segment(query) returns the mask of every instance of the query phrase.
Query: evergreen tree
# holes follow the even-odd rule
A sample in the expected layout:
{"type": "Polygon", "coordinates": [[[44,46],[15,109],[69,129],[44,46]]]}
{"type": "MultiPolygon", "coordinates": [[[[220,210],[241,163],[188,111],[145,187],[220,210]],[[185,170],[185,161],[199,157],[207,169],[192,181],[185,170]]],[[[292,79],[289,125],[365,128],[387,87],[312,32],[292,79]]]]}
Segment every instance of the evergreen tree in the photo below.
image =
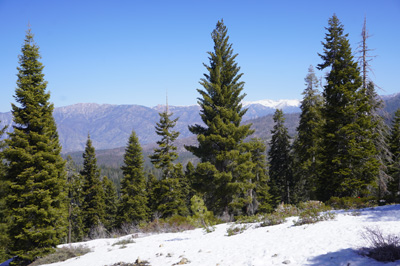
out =
{"type": "Polygon", "coordinates": [[[102,181],[102,185],[104,192],[105,214],[104,220],[104,224],[105,228],[109,231],[114,228],[116,227],[116,220],[117,210],[118,200],[117,191],[114,183],[106,176],[104,176],[102,181]]]}
{"type": "Polygon", "coordinates": [[[389,128],[382,117],[379,113],[381,110],[384,104],[376,92],[375,89],[374,83],[370,81],[366,88],[366,92],[368,100],[368,103],[371,107],[369,115],[371,117],[373,125],[372,131],[373,135],[373,142],[375,146],[376,152],[376,158],[379,164],[379,168],[377,178],[377,195],[379,199],[383,198],[387,195],[388,191],[388,184],[392,179],[389,174],[389,170],[387,166],[392,163],[392,155],[389,146],[388,142],[389,134],[389,128]]]}
{"type": "Polygon", "coordinates": [[[95,148],[92,146],[92,142],[88,134],[88,137],[83,155],[84,162],[83,163],[83,169],[80,173],[83,179],[83,186],[82,190],[83,194],[82,213],[84,229],[84,232],[90,236],[93,231],[104,225],[105,210],[104,197],[104,193],[101,182],[100,177],[100,172],[97,166],[97,161],[95,153],[95,148]]]}
{"type": "Polygon", "coordinates": [[[158,185],[159,187],[159,182],[152,171],[148,175],[147,179],[146,188],[146,192],[148,196],[148,203],[147,205],[150,211],[149,213],[152,215],[155,215],[157,211],[157,208],[158,204],[157,204],[159,197],[157,194],[158,190],[159,192],[158,185]]]}
{"type": "Polygon", "coordinates": [[[328,33],[323,44],[324,48],[324,54],[319,54],[324,62],[317,67],[321,70],[330,67],[330,71],[326,77],[327,84],[324,88],[323,94],[325,101],[323,113],[326,122],[323,128],[323,140],[321,146],[321,158],[322,162],[321,169],[321,175],[318,192],[319,200],[326,200],[333,196],[365,196],[369,194],[371,188],[375,183],[379,168],[378,162],[376,158],[376,150],[373,141],[373,130],[374,124],[370,115],[371,107],[369,103],[365,88],[362,88],[362,81],[357,63],[354,62],[347,36],[343,34],[343,27],[335,14],[329,21],[328,33]]]}
{"type": "Polygon", "coordinates": [[[187,181],[183,172],[182,165],[174,163],[178,156],[177,149],[174,143],[180,133],[173,130],[178,118],[171,120],[170,117],[174,114],[168,112],[168,104],[166,110],[159,114],[161,120],[156,125],[156,134],[160,136],[161,140],[157,141],[158,146],[150,157],[151,161],[156,168],[162,170],[162,176],[157,187],[156,193],[158,197],[157,204],[157,210],[162,217],[167,217],[176,214],[188,216],[188,203],[189,199],[187,199],[189,191],[187,181]]]}
{"type": "Polygon", "coordinates": [[[122,169],[124,176],[121,182],[121,192],[120,201],[118,207],[117,224],[121,227],[124,223],[131,224],[137,224],[142,221],[147,221],[149,217],[148,197],[146,189],[146,181],[143,166],[144,162],[143,159],[142,150],[135,132],[133,130],[128,142],[127,148],[125,149],[124,162],[122,169]]]}
{"type": "Polygon", "coordinates": [[[5,190],[4,175],[5,177],[6,166],[4,162],[4,157],[2,153],[5,146],[5,141],[1,140],[7,128],[7,125],[0,130],[0,261],[4,261],[10,258],[10,255],[8,255],[8,248],[9,242],[8,244],[7,227],[7,219],[5,205],[5,197],[7,194],[5,190]]]}
{"type": "Polygon", "coordinates": [[[395,200],[396,202],[400,202],[400,107],[395,113],[394,119],[393,119],[391,132],[389,144],[390,146],[390,150],[392,154],[392,163],[390,167],[390,172],[393,179],[390,183],[389,187],[390,193],[391,191],[392,200],[395,200]]]}
{"type": "Polygon", "coordinates": [[[306,88],[303,93],[304,97],[300,107],[301,111],[299,124],[297,128],[297,137],[294,142],[293,147],[293,171],[295,182],[293,194],[295,202],[299,202],[316,199],[316,186],[318,179],[318,163],[319,165],[318,155],[321,142],[321,132],[324,121],[322,115],[323,99],[318,90],[318,84],[319,82],[315,74],[312,66],[310,66],[305,80],[306,84],[306,88]]]}
{"type": "Polygon", "coordinates": [[[67,180],[67,189],[69,205],[68,208],[68,237],[67,241],[68,243],[81,241],[84,236],[84,229],[81,211],[83,199],[83,191],[82,193],[83,185],[83,180],[81,175],[77,171],[76,166],[71,157],[72,156],[68,156],[66,164],[67,180]]]}
{"type": "Polygon", "coordinates": [[[55,123],[52,114],[54,107],[49,101],[50,95],[46,90],[47,83],[44,79],[43,66],[40,61],[39,48],[34,42],[30,28],[27,33],[19,60],[17,88],[15,94],[15,98],[19,106],[12,104],[12,114],[15,125],[14,130],[6,141],[7,147],[4,151],[4,158],[8,163],[5,178],[5,204],[6,214],[9,219],[8,229],[9,243],[8,247],[11,255],[16,255],[21,259],[17,264],[25,265],[35,259],[53,251],[55,247],[66,234],[66,209],[65,200],[66,196],[64,192],[65,180],[64,160],[60,156],[61,148],[55,123]]]}
{"type": "Polygon", "coordinates": [[[266,156],[266,147],[264,143],[259,139],[253,139],[247,143],[248,147],[247,150],[251,151],[251,160],[254,164],[252,170],[253,178],[249,181],[254,184],[254,189],[250,190],[249,194],[252,197],[251,204],[248,205],[248,209],[247,214],[252,215],[256,213],[267,213],[272,211],[271,200],[271,196],[269,192],[269,184],[268,186],[269,179],[266,156]]]}
{"type": "Polygon", "coordinates": [[[287,129],[284,125],[285,119],[282,110],[277,109],[274,114],[273,119],[275,124],[273,130],[271,131],[272,137],[270,144],[270,149],[268,153],[269,159],[269,174],[271,182],[271,191],[273,203],[275,206],[281,202],[290,204],[292,199],[293,182],[292,165],[292,159],[290,153],[290,138],[287,129]]]}
{"type": "Polygon", "coordinates": [[[248,178],[240,175],[239,161],[245,163],[245,159],[250,159],[249,154],[241,154],[243,140],[252,133],[249,125],[241,125],[241,119],[248,109],[242,109],[241,101],[246,95],[241,93],[245,82],[239,81],[243,74],[239,74],[240,69],[235,61],[237,54],[233,54],[232,43],[230,45],[226,27],[222,21],[218,21],[215,29],[211,34],[214,44],[214,52],[208,52],[210,61],[209,65],[204,64],[208,72],[200,82],[204,89],[198,91],[201,96],[198,101],[201,108],[200,115],[205,126],[199,125],[189,126],[189,130],[197,136],[198,146],[186,146],[186,148],[201,160],[196,169],[196,178],[193,185],[197,188],[198,192],[203,194],[207,207],[219,215],[225,212],[235,213],[238,207],[230,206],[234,197],[237,198],[246,189],[242,186],[247,183],[248,178]],[[237,182],[242,184],[237,186],[237,182]]]}

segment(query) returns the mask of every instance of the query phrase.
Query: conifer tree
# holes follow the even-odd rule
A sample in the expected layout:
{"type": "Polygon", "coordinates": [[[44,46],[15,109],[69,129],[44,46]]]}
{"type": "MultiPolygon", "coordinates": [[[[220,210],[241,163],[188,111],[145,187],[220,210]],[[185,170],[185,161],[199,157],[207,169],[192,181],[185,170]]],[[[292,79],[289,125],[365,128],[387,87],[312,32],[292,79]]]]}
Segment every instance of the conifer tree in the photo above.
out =
{"type": "Polygon", "coordinates": [[[88,137],[83,155],[84,162],[83,163],[83,169],[80,173],[83,179],[83,186],[82,190],[83,194],[82,213],[84,228],[84,232],[90,236],[93,231],[104,225],[105,210],[104,197],[104,193],[101,182],[100,177],[100,172],[97,165],[97,161],[95,152],[95,148],[93,147],[92,142],[88,134],[88,137]]]}
{"type": "Polygon", "coordinates": [[[26,265],[36,258],[51,252],[65,235],[66,231],[66,218],[67,214],[65,200],[66,196],[64,191],[65,183],[65,172],[64,167],[65,163],[60,154],[61,148],[55,123],[52,114],[54,107],[49,101],[50,95],[46,90],[47,83],[42,72],[44,67],[40,61],[39,48],[34,42],[33,35],[29,28],[22,49],[22,53],[19,57],[18,77],[15,98],[19,106],[12,104],[12,114],[15,125],[13,132],[9,133],[9,137],[6,141],[7,147],[4,151],[4,157],[7,162],[7,171],[5,177],[5,189],[8,193],[5,197],[5,204],[6,214],[9,219],[8,228],[9,244],[8,248],[11,255],[20,257],[18,264],[26,265]]]}
{"type": "Polygon", "coordinates": [[[67,180],[67,191],[69,204],[68,209],[68,236],[67,241],[68,243],[81,241],[84,236],[84,229],[81,211],[83,199],[82,188],[83,190],[83,180],[81,175],[77,171],[76,166],[71,157],[72,156],[68,156],[66,164],[67,180]]]}
{"type": "Polygon", "coordinates": [[[7,219],[5,205],[5,197],[7,194],[5,190],[4,175],[5,177],[6,166],[4,162],[3,150],[5,147],[5,141],[1,140],[8,126],[4,126],[0,131],[0,261],[4,261],[10,258],[10,255],[8,255],[8,248],[9,242],[8,244],[7,227],[7,219]]]}
{"type": "Polygon", "coordinates": [[[162,217],[167,217],[175,214],[184,215],[184,216],[188,215],[188,197],[187,193],[189,193],[187,179],[185,178],[181,164],[174,164],[174,161],[178,158],[177,147],[173,145],[180,133],[173,130],[178,118],[171,120],[170,118],[173,114],[168,112],[168,104],[166,110],[159,114],[160,120],[156,125],[156,134],[160,136],[161,140],[157,141],[158,148],[154,149],[153,154],[149,156],[154,166],[162,171],[162,176],[156,191],[158,197],[157,206],[157,210],[162,217]]]}
{"type": "Polygon", "coordinates": [[[390,167],[390,173],[393,178],[389,185],[389,189],[392,196],[392,200],[397,201],[395,202],[400,202],[400,145],[400,107],[395,113],[394,119],[393,119],[391,132],[389,144],[392,155],[392,163],[390,167]]]}
{"type": "Polygon", "coordinates": [[[311,200],[316,200],[316,186],[318,179],[318,170],[319,159],[318,155],[321,142],[321,132],[324,121],[322,115],[323,99],[318,90],[319,82],[312,66],[310,66],[305,81],[306,88],[303,93],[304,96],[300,107],[301,111],[299,124],[297,128],[297,137],[294,142],[293,147],[293,172],[295,181],[295,185],[293,193],[296,202],[311,200]]]}
{"type": "Polygon", "coordinates": [[[159,197],[157,194],[158,190],[159,191],[158,187],[159,185],[159,181],[155,176],[153,172],[150,172],[147,177],[146,190],[146,191],[148,198],[148,202],[147,206],[148,206],[150,212],[148,212],[152,215],[156,214],[158,204],[157,204],[159,197]]]}
{"type": "Polygon", "coordinates": [[[252,172],[253,176],[250,182],[254,184],[254,190],[251,190],[252,197],[251,204],[247,206],[248,208],[247,214],[252,215],[256,213],[267,213],[272,211],[270,189],[268,184],[269,178],[267,166],[266,153],[266,147],[264,143],[259,139],[253,139],[245,144],[248,145],[247,151],[248,149],[251,153],[251,160],[254,164],[252,168],[252,172]]]}
{"type": "Polygon", "coordinates": [[[323,61],[317,68],[321,70],[329,67],[330,71],[326,77],[326,85],[323,94],[325,101],[323,113],[326,122],[323,128],[322,156],[321,175],[318,192],[319,200],[326,200],[333,196],[365,196],[369,194],[371,188],[375,183],[379,168],[376,156],[376,150],[373,141],[373,131],[374,123],[369,115],[372,107],[368,102],[365,88],[362,88],[362,81],[359,69],[351,54],[351,49],[342,25],[335,14],[329,21],[328,34],[327,32],[324,45],[324,53],[319,55],[323,61]]]}
{"type": "Polygon", "coordinates": [[[290,204],[292,199],[293,182],[292,165],[292,159],[290,153],[290,138],[287,129],[284,125],[285,119],[282,110],[277,109],[274,114],[273,119],[275,124],[273,130],[271,131],[272,137],[270,144],[270,149],[268,153],[269,159],[269,174],[271,182],[271,187],[272,201],[275,206],[281,202],[288,204],[290,204]]]}
{"type": "Polygon", "coordinates": [[[104,220],[104,224],[105,228],[109,231],[114,228],[116,227],[116,219],[117,211],[118,199],[116,187],[114,183],[106,176],[104,176],[102,181],[102,185],[104,192],[105,214],[104,220]]]}
{"type": "Polygon", "coordinates": [[[148,197],[146,189],[146,181],[143,168],[144,162],[143,160],[142,149],[135,132],[132,131],[125,151],[124,160],[124,164],[121,168],[124,176],[121,182],[121,192],[120,201],[118,206],[117,223],[120,228],[124,223],[131,224],[137,224],[143,221],[147,221],[149,218],[150,210],[148,206],[148,197]]]}
{"type": "Polygon", "coordinates": [[[388,192],[388,183],[393,179],[389,174],[388,164],[389,166],[392,162],[392,155],[390,150],[388,141],[389,141],[390,130],[388,126],[385,122],[383,118],[379,113],[381,110],[384,104],[378,94],[376,93],[374,83],[370,81],[366,88],[366,94],[368,99],[368,103],[371,107],[369,115],[371,118],[373,125],[372,131],[373,135],[373,142],[375,146],[376,152],[376,157],[379,166],[377,178],[377,195],[379,199],[383,199],[388,192]]]}
{"type": "Polygon", "coordinates": [[[189,130],[197,136],[198,146],[186,146],[186,148],[201,160],[196,169],[196,179],[193,184],[203,196],[207,207],[217,214],[236,211],[237,207],[229,206],[245,189],[243,185],[247,183],[247,177],[240,176],[239,155],[243,155],[241,160],[244,164],[250,158],[249,154],[240,154],[243,140],[251,134],[250,125],[241,125],[241,119],[248,109],[243,109],[241,102],[246,94],[241,94],[245,83],[239,80],[243,75],[239,73],[240,69],[235,61],[237,54],[233,54],[232,43],[230,45],[226,27],[222,21],[218,21],[215,29],[211,35],[214,45],[214,52],[208,52],[210,61],[209,65],[204,64],[208,72],[200,82],[204,89],[198,91],[201,96],[198,101],[201,108],[200,115],[205,126],[199,125],[189,126],[189,130]],[[242,185],[236,186],[238,181],[242,185]]]}

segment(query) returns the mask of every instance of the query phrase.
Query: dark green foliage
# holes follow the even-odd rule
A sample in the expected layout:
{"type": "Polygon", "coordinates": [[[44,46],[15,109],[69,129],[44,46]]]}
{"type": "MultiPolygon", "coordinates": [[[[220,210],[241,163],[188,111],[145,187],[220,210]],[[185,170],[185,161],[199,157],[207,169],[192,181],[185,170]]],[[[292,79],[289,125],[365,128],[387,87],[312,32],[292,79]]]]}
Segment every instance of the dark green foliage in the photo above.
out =
{"type": "Polygon", "coordinates": [[[393,162],[392,154],[389,147],[389,128],[380,114],[379,114],[384,104],[383,102],[377,94],[375,90],[374,82],[368,82],[366,86],[366,91],[368,102],[371,107],[369,113],[370,118],[373,125],[372,130],[372,137],[376,152],[375,156],[379,165],[379,168],[376,183],[377,181],[377,195],[379,199],[384,198],[388,193],[388,184],[392,179],[389,174],[389,170],[387,166],[393,162]]]}
{"type": "Polygon", "coordinates": [[[206,206],[217,214],[225,212],[237,212],[247,200],[243,198],[248,177],[238,175],[250,166],[242,165],[251,158],[250,154],[240,154],[243,150],[241,146],[245,138],[251,134],[250,125],[241,125],[242,118],[248,109],[242,109],[241,102],[245,96],[242,92],[244,84],[240,79],[243,74],[239,74],[240,69],[235,61],[237,54],[233,54],[232,44],[228,42],[227,28],[222,21],[218,21],[215,29],[211,34],[214,44],[214,52],[208,52],[210,64],[205,66],[208,71],[200,81],[204,89],[198,91],[202,97],[197,99],[201,109],[200,116],[205,126],[197,125],[189,126],[189,130],[197,136],[198,146],[185,146],[190,151],[201,160],[196,169],[196,179],[193,184],[199,193],[204,194],[206,206]]]}
{"type": "Polygon", "coordinates": [[[306,201],[316,199],[316,191],[319,174],[317,170],[319,165],[319,159],[318,154],[320,150],[321,138],[321,132],[324,121],[322,115],[323,99],[318,90],[318,84],[319,82],[315,74],[312,66],[309,67],[308,73],[305,79],[306,84],[306,88],[303,93],[304,97],[300,107],[301,108],[300,121],[297,130],[298,135],[293,144],[293,171],[295,183],[293,194],[295,202],[306,201]]]}
{"type": "Polygon", "coordinates": [[[184,174],[182,164],[174,164],[174,162],[178,156],[174,142],[179,135],[179,132],[173,131],[173,129],[178,119],[171,120],[170,118],[173,114],[168,112],[168,106],[165,112],[159,113],[160,119],[156,126],[156,134],[160,136],[161,140],[157,141],[158,148],[154,149],[154,153],[150,157],[151,161],[156,168],[162,170],[162,175],[154,191],[157,197],[156,204],[156,210],[159,216],[163,218],[175,215],[187,216],[189,213],[188,208],[189,200],[191,199],[188,198],[190,191],[188,180],[184,174]]]}
{"type": "Polygon", "coordinates": [[[7,171],[4,179],[5,197],[5,213],[9,220],[8,227],[9,244],[8,248],[11,255],[18,255],[21,259],[18,264],[26,264],[38,257],[50,253],[65,235],[66,231],[65,180],[64,160],[60,156],[61,148],[58,138],[56,126],[52,114],[54,107],[49,101],[50,95],[46,90],[47,83],[44,79],[43,66],[40,61],[39,49],[33,41],[33,34],[28,30],[19,60],[17,87],[15,93],[15,99],[19,106],[12,104],[12,114],[15,125],[14,130],[6,141],[7,147],[4,151],[4,157],[7,162],[7,171]]]}
{"type": "Polygon", "coordinates": [[[323,44],[324,48],[324,54],[320,55],[324,62],[317,67],[321,70],[330,67],[330,71],[326,77],[326,83],[323,94],[325,101],[323,115],[326,122],[323,128],[321,150],[321,175],[317,198],[324,201],[333,196],[361,196],[369,194],[372,186],[374,186],[379,169],[379,165],[376,157],[377,153],[373,141],[373,129],[375,125],[370,116],[371,107],[365,90],[362,86],[362,81],[357,63],[354,62],[347,36],[343,34],[343,27],[335,14],[329,21],[328,33],[323,44]]]}
{"type": "Polygon", "coordinates": [[[158,199],[157,192],[158,184],[159,182],[155,176],[152,172],[150,172],[147,177],[146,190],[148,198],[148,206],[151,214],[155,214],[155,213],[157,210],[157,203],[158,199]]]}
{"type": "Polygon", "coordinates": [[[123,180],[121,182],[121,192],[120,201],[118,207],[118,211],[117,222],[118,226],[122,226],[124,223],[133,224],[131,223],[137,224],[143,221],[148,221],[149,215],[148,198],[146,188],[146,181],[143,169],[143,161],[142,150],[135,132],[132,131],[127,147],[125,150],[124,161],[124,165],[122,169],[124,176],[123,180]]]}
{"type": "Polygon", "coordinates": [[[90,234],[91,230],[95,230],[98,227],[104,225],[105,210],[104,197],[104,193],[102,185],[100,178],[100,172],[97,166],[97,162],[94,148],[91,140],[89,135],[88,137],[85,150],[83,154],[84,161],[82,170],[80,173],[83,179],[83,186],[82,191],[83,195],[82,212],[82,216],[84,228],[84,232],[87,234],[90,234]]]}
{"type": "Polygon", "coordinates": [[[375,197],[370,196],[368,197],[340,197],[342,198],[337,197],[333,197],[329,199],[326,203],[333,208],[337,210],[357,209],[366,208],[377,206],[377,201],[375,197]]]}
{"type": "MultiPolygon", "coordinates": [[[[10,258],[10,255],[7,254],[8,241],[7,230],[7,217],[5,211],[5,195],[6,197],[4,179],[6,168],[6,166],[3,160],[4,158],[2,152],[5,147],[5,142],[2,140],[0,140],[0,257],[0,261],[4,261],[10,258]]],[[[0,130],[0,139],[1,139],[4,134],[6,129],[7,129],[7,125],[1,129],[0,130]]]]}
{"type": "Polygon", "coordinates": [[[253,179],[250,181],[255,184],[253,197],[251,202],[252,204],[248,206],[251,207],[247,213],[247,214],[251,215],[257,212],[260,213],[266,213],[272,211],[271,200],[271,196],[269,192],[269,178],[267,166],[266,151],[266,147],[264,143],[259,139],[252,139],[250,142],[246,143],[251,154],[251,160],[254,164],[253,169],[252,167],[253,179]]]}
{"type": "Polygon", "coordinates": [[[84,229],[82,215],[83,191],[83,179],[81,175],[77,173],[76,166],[71,157],[68,155],[66,164],[67,178],[67,184],[68,202],[69,200],[68,209],[68,237],[67,241],[68,243],[80,241],[84,238],[84,229]]]}
{"type": "Polygon", "coordinates": [[[292,169],[292,159],[290,153],[290,138],[286,128],[284,125],[285,118],[284,118],[282,110],[277,109],[274,115],[274,119],[275,125],[272,131],[272,138],[270,144],[270,149],[268,153],[269,159],[269,175],[270,177],[272,200],[275,207],[279,202],[290,203],[293,195],[291,194],[294,187],[292,169]]]}
{"type": "Polygon", "coordinates": [[[390,167],[390,173],[393,179],[390,183],[389,188],[391,195],[392,200],[397,201],[395,202],[400,202],[400,109],[398,109],[395,114],[395,116],[393,120],[389,144],[390,146],[390,150],[392,154],[392,163],[390,167]]]}
{"type": "Polygon", "coordinates": [[[104,192],[105,214],[104,219],[104,224],[105,228],[109,231],[113,228],[116,227],[116,222],[117,208],[118,200],[116,188],[113,182],[106,176],[104,176],[102,182],[102,184],[104,192]]]}

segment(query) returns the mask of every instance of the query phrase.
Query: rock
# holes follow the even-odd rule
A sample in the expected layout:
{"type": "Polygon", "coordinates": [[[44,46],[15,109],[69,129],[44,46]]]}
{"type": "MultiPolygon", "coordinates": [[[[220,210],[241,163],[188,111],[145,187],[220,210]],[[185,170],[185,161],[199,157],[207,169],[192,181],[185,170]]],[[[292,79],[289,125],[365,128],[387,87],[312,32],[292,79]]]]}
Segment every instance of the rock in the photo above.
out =
{"type": "Polygon", "coordinates": [[[290,260],[286,260],[281,263],[283,264],[290,264],[292,262],[290,260]]]}

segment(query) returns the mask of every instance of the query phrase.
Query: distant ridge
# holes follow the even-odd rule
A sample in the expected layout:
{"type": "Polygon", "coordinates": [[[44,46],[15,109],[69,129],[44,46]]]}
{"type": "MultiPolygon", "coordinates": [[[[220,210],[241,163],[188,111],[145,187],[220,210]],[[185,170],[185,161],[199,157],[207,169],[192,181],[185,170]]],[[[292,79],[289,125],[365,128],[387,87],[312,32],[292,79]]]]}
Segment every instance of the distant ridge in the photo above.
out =
{"type": "MultiPolygon", "coordinates": [[[[158,113],[165,110],[165,105],[160,105],[153,107],[149,107],[138,105],[121,105],[86,103],[79,103],[73,105],[55,108],[53,115],[57,124],[61,144],[64,152],[80,151],[84,150],[88,134],[90,134],[93,144],[96,149],[111,149],[126,146],[127,141],[132,131],[135,130],[141,144],[146,145],[155,143],[159,138],[155,133],[155,124],[159,121],[159,117],[158,113]]],[[[269,136],[272,121],[271,117],[265,119],[263,118],[274,113],[276,108],[282,109],[285,114],[292,114],[300,112],[300,100],[262,100],[243,102],[243,107],[249,108],[242,120],[252,122],[254,127],[257,127],[257,131],[254,136],[265,138],[269,136]]],[[[169,110],[174,113],[173,118],[179,117],[175,130],[180,132],[179,140],[194,136],[188,131],[188,125],[202,124],[199,114],[201,108],[197,105],[189,106],[169,106],[169,110]]],[[[386,105],[385,110],[389,114],[386,121],[390,121],[390,115],[400,107],[400,94],[396,94],[392,96],[384,96],[386,105]]],[[[9,125],[9,129],[12,129],[12,117],[10,112],[6,113],[0,113],[1,125],[9,125]]],[[[289,123],[298,123],[298,119],[287,119],[288,127],[294,130],[296,125],[289,125],[289,123]]]]}

